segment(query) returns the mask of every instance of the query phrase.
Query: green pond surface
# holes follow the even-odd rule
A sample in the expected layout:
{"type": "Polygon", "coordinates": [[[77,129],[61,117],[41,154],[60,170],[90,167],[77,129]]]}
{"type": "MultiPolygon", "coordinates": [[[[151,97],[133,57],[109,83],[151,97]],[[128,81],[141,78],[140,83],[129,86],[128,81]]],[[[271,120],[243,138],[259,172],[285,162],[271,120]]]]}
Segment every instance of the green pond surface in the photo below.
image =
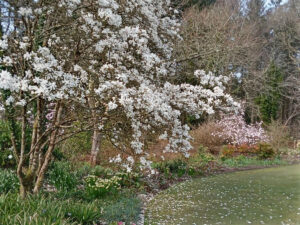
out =
{"type": "Polygon", "coordinates": [[[152,225],[159,224],[177,225],[182,224],[186,225],[223,224],[232,224],[236,225],[251,224],[267,224],[269,225],[300,224],[300,165],[292,165],[283,167],[262,169],[223,174],[208,177],[200,178],[176,185],[158,195],[148,204],[146,212],[146,224],[152,225]]]}

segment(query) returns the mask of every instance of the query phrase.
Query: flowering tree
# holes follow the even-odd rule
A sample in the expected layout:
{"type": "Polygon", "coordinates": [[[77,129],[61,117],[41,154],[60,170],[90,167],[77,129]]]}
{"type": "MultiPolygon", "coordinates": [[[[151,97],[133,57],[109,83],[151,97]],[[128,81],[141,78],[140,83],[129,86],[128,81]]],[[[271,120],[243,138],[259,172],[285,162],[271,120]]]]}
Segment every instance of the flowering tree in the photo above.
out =
{"type": "MultiPolygon", "coordinates": [[[[159,136],[169,142],[165,150],[183,152],[187,157],[190,146],[189,127],[181,122],[182,112],[197,116],[204,113],[211,114],[217,109],[225,110],[238,106],[225,91],[225,84],[228,78],[197,70],[194,75],[198,83],[194,85],[188,84],[174,85],[175,64],[172,58],[172,44],[174,39],[179,38],[177,31],[179,25],[176,17],[169,16],[175,13],[169,6],[169,1],[151,0],[129,0],[125,1],[105,0],[92,1],[88,0],[32,1],[23,2],[10,0],[0,2],[5,12],[1,19],[8,31],[0,41],[0,48],[3,53],[0,63],[5,67],[0,73],[1,103],[10,126],[14,154],[18,164],[17,172],[21,183],[21,193],[24,198],[26,193],[39,191],[53,151],[57,143],[83,130],[93,130],[92,160],[93,164],[101,145],[101,137],[105,136],[115,146],[124,152],[130,150],[129,155],[138,155],[142,166],[150,165],[145,158],[147,137],[151,135],[159,136]],[[15,131],[16,123],[20,123],[22,128],[21,147],[17,148],[15,131]],[[25,133],[28,128],[32,131],[31,138],[27,138],[25,133]],[[30,147],[25,147],[29,141],[30,147]]],[[[128,167],[135,162],[130,156],[124,166],[128,167]]]]}
{"type": "Polygon", "coordinates": [[[250,145],[259,143],[260,142],[266,142],[270,139],[269,138],[265,131],[262,127],[262,121],[261,123],[251,124],[247,124],[245,121],[243,113],[235,114],[225,115],[216,123],[221,129],[222,130],[214,133],[212,134],[214,135],[225,138],[226,139],[228,143],[237,145],[246,144],[250,144],[250,145]]]}

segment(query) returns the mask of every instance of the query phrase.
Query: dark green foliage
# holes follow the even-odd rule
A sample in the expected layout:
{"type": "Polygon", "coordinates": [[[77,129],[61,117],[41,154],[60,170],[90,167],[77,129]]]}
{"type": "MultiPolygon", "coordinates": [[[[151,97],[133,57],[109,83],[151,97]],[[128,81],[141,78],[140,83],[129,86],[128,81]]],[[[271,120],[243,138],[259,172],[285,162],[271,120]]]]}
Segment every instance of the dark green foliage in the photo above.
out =
{"type": "Polygon", "coordinates": [[[105,168],[99,165],[96,166],[92,169],[90,174],[100,177],[106,178],[111,177],[112,177],[114,173],[113,170],[112,170],[109,168],[105,168]]]}
{"type": "Polygon", "coordinates": [[[4,169],[6,170],[0,169],[0,194],[11,192],[18,192],[19,188],[19,181],[17,176],[16,173],[10,170],[4,169]]]}
{"type": "Polygon", "coordinates": [[[196,6],[200,8],[198,9],[204,9],[204,8],[209,6],[215,3],[217,1],[215,0],[173,0],[172,2],[173,6],[182,10],[186,9],[192,6],[196,6]]]}
{"type": "Polygon", "coordinates": [[[77,223],[85,225],[90,224],[94,224],[95,221],[99,220],[99,218],[101,214],[99,211],[99,209],[93,204],[86,204],[86,205],[83,203],[77,203],[68,205],[67,206],[65,210],[65,218],[67,218],[71,221],[75,223],[77,223]]]}
{"type": "Polygon", "coordinates": [[[89,154],[90,152],[92,139],[91,132],[83,132],[81,133],[76,135],[68,139],[63,142],[58,146],[65,157],[72,161],[76,162],[78,158],[78,156],[83,155],[89,154]]]}
{"type": "Polygon", "coordinates": [[[67,159],[64,154],[63,154],[59,148],[55,148],[52,154],[52,155],[54,159],[59,161],[66,160],[67,159]]]}
{"type": "MultiPolygon", "coordinates": [[[[12,129],[16,138],[16,144],[18,149],[20,148],[21,130],[21,128],[19,124],[12,121],[8,122],[3,120],[0,120],[0,167],[5,168],[13,168],[16,166],[16,162],[13,154],[11,140],[11,131],[12,129]],[[10,155],[14,158],[9,157],[10,155]]],[[[28,140],[26,144],[26,151],[29,151],[30,145],[31,134],[31,130],[30,129],[26,129],[25,136],[26,134],[26,140],[28,140]]]]}
{"type": "Polygon", "coordinates": [[[48,171],[47,176],[49,183],[53,185],[59,190],[70,190],[75,189],[79,182],[76,175],[72,170],[71,164],[69,162],[65,161],[55,161],[57,162],[53,162],[48,171]]]}
{"type": "Polygon", "coordinates": [[[241,167],[254,166],[263,166],[282,165],[287,165],[288,163],[288,162],[277,158],[273,159],[268,159],[264,160],[258,159],[255,157],[246,157],[242,155],[239,156],[231,158],[227,158],[222,160],[220,160],[220,164],[224,165],[228,167],[237,168],[241,167]]]}
{"type": "Polygon", "coordinates": [[[1,120],[0,121],[0,150],[4,150],[10,148],[11,146],[11,142],[10,137],[9,128],[8,124],[1,120]]]}
{"type": "Polygon", "coordinates": [[[256,103],[259,107],[260,110],[261,118],[265,123],[269,124],[272,120],[276,120],[278,117],[278,112],[280,107],[281,95],[281,90],[280,85],[283,80],[283,76],[279,68],[278,68],[273,62],[266,73],[266,77],[265,90],[260,96],[256,98],[256,103]]]}
{"type": "Polygon", "coordinates": [[[0,224],[13,225],[19,224],[30,225],[58,225],[69,224],[93,224],[92,222],[96,223],[100,215],[99,213],[95,218],[95,213],[96,209],[93,204],[85,203],[81,203],[70,201],[60,201],[56,199],[50,198],[46,198],[42,196],[29,196],[27,199],[23,200],[18,196],[14,194],[8,194],[6,195],[0,195],[0,210],[1,214],[0,219],[0,224]]]}
{"type": "Polygon", "coordinates": [[[187,169],[188,171],[187,163],[184,161],[180,159],[175,159],[177,160],[172,160],[161,162],[155,163],[153,164],[153,168],[157,169],[160,173],[164,173],[165,175],[169,175],[176,174],[180,177],[187,173],[187,169]]]}
{"type": "Polygon", "coordinates": [[[15,160],[13,156],[13,152],[11,147],[10,133],[8,123],[4,123],[6,122],[0,120],[0,167],[5,168],[13,168],[16,164],[15,160]]]}
{"type": "Polygon", "coordinates": [[[121,178],[120,183],[121,186],[124,187],[131,188],[129,187],[134,187],[139,188],[141,185],[141,175],[138,173],[130,172],[132,173],[122,172],[118,172],[120,173],[116,173],[115,175],[121,178]]]}
{"type": "Polygon", "coordinates": [[[137,222],[141,209],[141,204],[139,199],[131,197],[121,197],[119,196],[117,201],[113,199],[104,199],[100,201],[82,201],[70,199],[60,199],[51,197],[39,196],[29,196],[27,199],[23,200],[16,194],[6,194],[4,195],[0,195],[0,224],[11,225],[21,224],[24,225],[46,225],[81,224],[86,225],[99,224],[100,220],[108,222],[124,221],[126,224],[130,222],[137,222]]]}
{"type": "Polygon", "coordinates": [[[121,198],[120,200],[104,209],[102,216],[108,222],[121,221],[127,223],[125,224],[130,224],[130,222],[136,222],[138,219],[139,214],[141,210],[141,203],[139,199],[135,198],[121,198]]]}
{"type": "Polygon", "coordinates": [[[16,164],[15,157],[14,159],[13,153],[11,149],[3,149],[5,150],[0,150],[0,168],[15,168],[16,164]]]}
{"type": "Polygon", "coordinates": [[[259,159],[267,159],[272,158],[275,154],[275,152],[271,145],[266,143],[261,143],[262,144],[259,144],[257,152],[256,150],[256,155],[257,155],[259,159]]]}

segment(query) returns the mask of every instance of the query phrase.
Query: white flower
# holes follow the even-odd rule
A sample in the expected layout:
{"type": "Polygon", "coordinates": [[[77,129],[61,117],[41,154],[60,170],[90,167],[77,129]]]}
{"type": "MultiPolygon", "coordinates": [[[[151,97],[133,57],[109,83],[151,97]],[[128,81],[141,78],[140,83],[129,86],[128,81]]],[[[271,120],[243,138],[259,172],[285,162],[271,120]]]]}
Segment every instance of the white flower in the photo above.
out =
{"type": "Polygon", "coordinates": [[[111,158],[109,162],[112,163],[118,163],[122,162],[121,156],[119,153],[115,158],[111,158]]]}
{"type": "Polygon", "coordinates": [[[114,102],[109,102],[108,105],[108,110],[110,111],[115,109],[119,106],[114,102]]]}
{"type": "Polygon", "coordinates": [[[134,164],[134,160],[132,156],[129,156],[128,158],[127,156],[127,160],[130,164],[134,164]]]}
{"type": "Polygon", "coordinates": [[[5,37],[7,36],[3,37],[2,41],[0,38],[0,49],[6,50],[8,47],[8,43],[6,38],[5,37]]]}
{"type": "Polygon", "coordinates": [[[10,155],[9,154],[8,159],[12,159],[13,157],[14,156],[10,155]]]}
{"type": "Polygon", "coordinates": [[[32,14],[32,9],[30,8],[21,7],[18,12],[21,16],[31,16],[32,14]]]}

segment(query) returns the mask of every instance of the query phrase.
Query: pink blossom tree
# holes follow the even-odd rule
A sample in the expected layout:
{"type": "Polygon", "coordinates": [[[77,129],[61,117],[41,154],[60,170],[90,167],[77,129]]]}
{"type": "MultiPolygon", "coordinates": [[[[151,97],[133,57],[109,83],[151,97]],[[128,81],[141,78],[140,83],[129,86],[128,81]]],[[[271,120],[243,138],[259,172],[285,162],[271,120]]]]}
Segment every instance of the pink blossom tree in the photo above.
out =
{"type": "Polygon", "coordinates": [[[228,143],[236,145],[247,144],[251,145],[256,144],[260,142],[266,142],[270,139],[269,138],[266,133],[262,126],[262,122],[253,124],[247,124],[245,121],[243,112],[242,112],[235,114],[223,115],[221,119],[216,123],[221,129],[222,130],[214,133],[212,134],[214,135],[225,138],[226,139],[228,143]]]}

